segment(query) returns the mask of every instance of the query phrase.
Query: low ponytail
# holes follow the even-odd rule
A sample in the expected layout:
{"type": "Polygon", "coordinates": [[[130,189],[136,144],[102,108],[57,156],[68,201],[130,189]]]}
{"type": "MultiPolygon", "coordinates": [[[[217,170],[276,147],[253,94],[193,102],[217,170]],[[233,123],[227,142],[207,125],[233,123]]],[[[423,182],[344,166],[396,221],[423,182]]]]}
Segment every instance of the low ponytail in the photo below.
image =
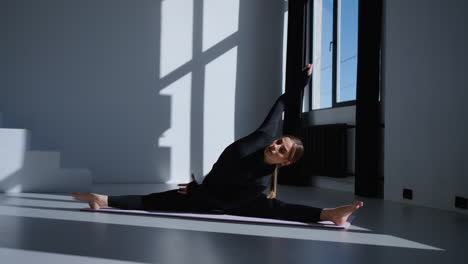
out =
{"type": "Polygon", "coordinates": [[[267,196],[268,199],[272,199],[276,198],[277,185],[278,171],[278,165],[276,166],[270,181],[269,188],[269,192],[267,196]]]}

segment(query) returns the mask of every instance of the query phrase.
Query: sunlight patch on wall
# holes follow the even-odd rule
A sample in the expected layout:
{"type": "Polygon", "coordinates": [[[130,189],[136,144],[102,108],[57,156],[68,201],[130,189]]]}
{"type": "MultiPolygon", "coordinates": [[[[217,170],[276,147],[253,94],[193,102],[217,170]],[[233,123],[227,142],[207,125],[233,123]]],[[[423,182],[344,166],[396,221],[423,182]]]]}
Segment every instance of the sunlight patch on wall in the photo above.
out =
{"type": "Polygon", "coordinates": [[[17,193],[21,193],[22,191],[22,185],[20,184],[18,184],[14,186],[6,189],[5,192],[6,193],[10,193],[8,194],[12,193],[14,194],[17,193]]]}
{"type": "Polygon", "coordinates": [[[192,59],[193,27],[193,0],[173,0],[169,1],[162,1],[161,27],[160,68],[160,78],[161,78],[175,70],[192,59]]]}
{"type": "Polygon", "coordinates": [[[170,147],[170,175],[169,180],[165,183],[176,183],[187,182],[190,178],[190,134],[191,128],[190,124],[191,116],[191,87],[192,73],[187,74],[160,91],[160,95],[164,95],[171,96],[171,107],[170,128],[163,133],[163,134],[159,139],[159,147],[170,147]]]}
{"type": "Polygon", "coordinates": [[[204,0],[203,9],[203,51],[207,50],[229,36],[238,31],[239,23],[239,0],[225,0],[221,1],[217,0],[204,0]]]}
{"type": "Polygon", "coordinates": [[[203,174],[205,175],[209,172],[224,148],[234,141],[235,109],[235,96],[236,80],[237,58],[237,48],[236,46],[219,57],[207,64],[205,74],[204,122],[203,147],[204,152],[203,163],[203,174]]]}
{"type": "MultiPolygon", "coordinates": [[[[25,156],[26,150],[28,146],[28,134],[27,130],[21,129],[0,129],[0,191],[12,191],[12,188],[16,187],[19,180],[17,175],[15,175],[24,165],[25,156]]],[[[14,191],[19,189],[15,189],[14,191]]]]}

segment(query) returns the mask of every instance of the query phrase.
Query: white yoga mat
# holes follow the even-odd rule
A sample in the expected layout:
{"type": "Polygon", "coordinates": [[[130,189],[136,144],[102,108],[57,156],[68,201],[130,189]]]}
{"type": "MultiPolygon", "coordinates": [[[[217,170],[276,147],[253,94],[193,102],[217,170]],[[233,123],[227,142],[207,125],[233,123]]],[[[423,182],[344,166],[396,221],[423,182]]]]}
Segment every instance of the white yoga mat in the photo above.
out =
{"type": "Polygon", "coordinates": [[[221,214],[182,213],[169,212],[151,211],[129,210],[124,210],[107,207],[95,210],[88,208],[79,209],[84,211],[128,214],[149,215],[174,217],[202,219],[214,220],[227,221],[242,222],[259,223],[271,224],[290,225],[296,226],[317,227],[329,228],[342,229],[348,229],[351,223],[354,218],[353,216],[349,217],[347,222],[343,225],[337,226],[333,222],[329,221],[323,221],[315,223],[309,223],[293,221],[289,221],[273,219],[264,218],[248,217],[231,215],[221,214]]]}

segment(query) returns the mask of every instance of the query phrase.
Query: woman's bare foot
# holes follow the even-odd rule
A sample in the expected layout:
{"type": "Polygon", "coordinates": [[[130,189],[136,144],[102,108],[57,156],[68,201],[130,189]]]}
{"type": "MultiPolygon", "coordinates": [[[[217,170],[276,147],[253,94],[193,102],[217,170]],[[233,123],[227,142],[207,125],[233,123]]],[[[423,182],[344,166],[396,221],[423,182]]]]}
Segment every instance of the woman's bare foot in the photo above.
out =
{"type": "Polygon", "coordinates": [[[104,207],[108,206],[108,197],[109,196],[92,193],[77,193],[73,192],[69,194],[74,198],[74,199],[88,202],[89,206],[94,210],[98,210],[102,207],[104,207]]]}
{"type": "Polygon", "coordinates": [[[352,205],[343,206],[331,209],[323,209],[321,215],[321,220],[324,221],[331,221],[335,223],[335,224],[339,226],[344,225],[351,214],[364,205],[365,204],[361,201],[355,200],[352,205]]]}

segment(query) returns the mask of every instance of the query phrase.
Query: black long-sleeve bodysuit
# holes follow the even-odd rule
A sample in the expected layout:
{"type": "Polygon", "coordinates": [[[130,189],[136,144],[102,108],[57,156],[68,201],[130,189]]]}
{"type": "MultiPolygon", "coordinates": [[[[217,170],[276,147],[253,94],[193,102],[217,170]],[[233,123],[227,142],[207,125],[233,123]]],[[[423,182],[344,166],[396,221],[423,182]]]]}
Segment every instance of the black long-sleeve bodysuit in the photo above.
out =
{"type": "MultiPolygon", "coordinates": [[[[311,222],[318,221],[320,217],[321,209],[302,205],[284,203],[276,199],[267,199],[263,193],[267,187],[275,167],[264,162],[264,149],[276,139],[283,111],[289,98],[284,93],[277,100],[264,121],[259,128],[249,135],[234,142],[223,151],[211,170],[205,177],[201,185],[194,182],[189,184],[187,194],[180,194],[177,189],[160,193],[155,193],[143,196],[132,195],[128,196],[109,196],[108,200],[109,206],[118,208],[157,211],[189,211],[193,212],[222,213],[245,216],[274,218],[287,220],[311,222]]],[[[308,79],[305,75],[302,84],[306,84],[308,79]]]]}

